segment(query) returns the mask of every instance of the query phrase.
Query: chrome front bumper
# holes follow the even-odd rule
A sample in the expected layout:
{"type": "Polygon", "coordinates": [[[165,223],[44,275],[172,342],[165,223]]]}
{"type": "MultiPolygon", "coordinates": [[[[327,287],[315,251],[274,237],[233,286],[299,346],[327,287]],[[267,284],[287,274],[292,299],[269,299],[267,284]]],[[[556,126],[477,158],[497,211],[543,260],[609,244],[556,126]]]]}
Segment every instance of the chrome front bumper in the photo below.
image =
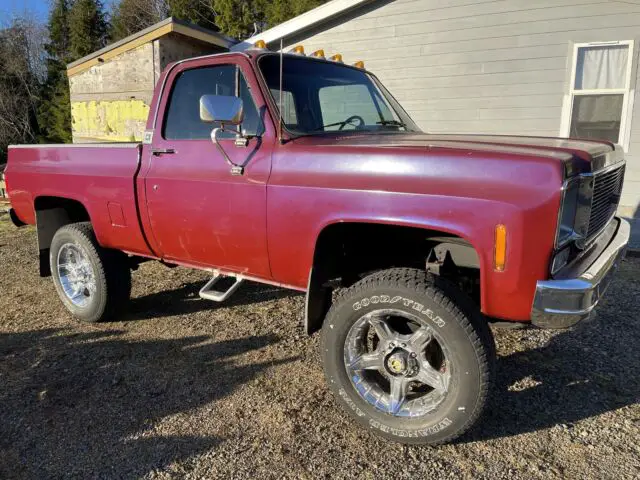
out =
{"type": "Polygon", "coordinates": [[[531,314],[531,320],[532,324],[542,328],[567,328],[589,317],[607,288],[614,274],[625,255],[630,235],[630,224],[624,219],[616,218],[613,220],[619,223],[617,230],[610,242],[597,259],[581,274],[575,278],[552,280],[538,281],[531,314]]]}

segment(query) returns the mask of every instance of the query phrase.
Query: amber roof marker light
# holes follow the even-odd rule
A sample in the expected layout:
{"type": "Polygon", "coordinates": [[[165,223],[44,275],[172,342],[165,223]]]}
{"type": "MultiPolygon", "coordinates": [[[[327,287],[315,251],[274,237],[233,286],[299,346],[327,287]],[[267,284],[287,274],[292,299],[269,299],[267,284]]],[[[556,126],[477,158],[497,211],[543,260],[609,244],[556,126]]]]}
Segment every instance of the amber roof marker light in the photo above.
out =
{"type": "Polygon", "coordinates": [[[507,231],[506,226],[502,224],[498,224],[495,228],[495,236],[494,259],[494,268],[496,271],[501,272],[505,270],[506,260],[507,238],[507,231]]]}
{"type": "Polygon", "coordinates": [[[343,59],[342,55],[338,53],[330,57],[329,60],[340,63],[343,63],[343,59]]]}
{"type": "Polygon", "coordinates": [[[325,53],[323,49],[319,49],[310,54],[311,57],[321,58],[325,58],[325,53]]]}
{"type": "Polygon", "coordinates": [[[360,69],[364,69],[365,67],[364,61],[359,60],[361,61],[357,61],[352,65],[355,67],[360,69]]]}
{"type": "Polygon", "coordinates": [[[267,48],[266,42],[263,40],[257,40],[253,45],[253,49],[264,50],[268,49],[267,48]]]}
{"type": "Polygon", "coordinates": [[[287,53],[290,53],[298,55],[305,55],[305,53],[303,45],[298,45],[296,46],[287,53]]]}

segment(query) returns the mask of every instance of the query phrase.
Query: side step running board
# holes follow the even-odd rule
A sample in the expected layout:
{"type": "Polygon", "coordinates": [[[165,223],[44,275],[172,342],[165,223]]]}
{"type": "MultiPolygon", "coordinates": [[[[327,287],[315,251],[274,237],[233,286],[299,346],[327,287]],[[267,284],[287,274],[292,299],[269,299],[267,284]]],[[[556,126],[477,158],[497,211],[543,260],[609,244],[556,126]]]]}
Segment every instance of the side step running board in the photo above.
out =
{"type": "Polygon", "coordinates": [[[205,284],[199,292],[199,296],[204,299],[220,302],[224,301],[234,293],[244,281],[243,277],[239,275],[223,275],[218,272],[214,272],[212,279],[205,284]],[[224,291],[214,289],[215,283],[225,278],[234,278],[234,283],[224,291]]]}

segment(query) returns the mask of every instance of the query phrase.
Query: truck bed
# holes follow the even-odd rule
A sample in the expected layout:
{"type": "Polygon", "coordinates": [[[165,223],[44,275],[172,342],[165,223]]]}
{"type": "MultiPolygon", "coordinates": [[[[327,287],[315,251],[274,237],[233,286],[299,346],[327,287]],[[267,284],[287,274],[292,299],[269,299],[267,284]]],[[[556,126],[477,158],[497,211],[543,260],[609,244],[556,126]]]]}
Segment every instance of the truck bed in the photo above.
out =
{"type": "Polygon", "coordinates": [[[53,210],[58,206],[54,198],[63,198],[78,202],[93,225],[96,236],[101,245],[141,255],[152,255],[140,226],[136,183],[136,179],[140,166],[141,143],[92,143],[88,144],[51,144],[10,146],[5,176],[11,195],[12,205],[19,219],[28,224],[36,224],[35,208],[39,210],[53,210]]]}

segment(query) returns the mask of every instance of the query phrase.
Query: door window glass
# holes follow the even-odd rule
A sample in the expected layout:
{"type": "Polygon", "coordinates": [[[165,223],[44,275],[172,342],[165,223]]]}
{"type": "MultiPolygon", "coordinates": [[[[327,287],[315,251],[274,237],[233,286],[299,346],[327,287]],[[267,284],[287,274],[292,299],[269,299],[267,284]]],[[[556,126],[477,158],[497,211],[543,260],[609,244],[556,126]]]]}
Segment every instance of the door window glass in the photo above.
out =
{"type": "Polygon", "coordinates": [[[241,72],[239,75],[239,95],[243,102],[244,118],[241,128],[243,135],[248,136],[261,136],[264,131],[262,119],[253,99],[250,88],[241,72]]]}
{"type": "MultiPolygon", "coordinates": [[[[208,123],[200,121],[200,99],[203,94],[233,96],[238,94],[242,98],[245,118],[241,128],[246,135],[259,135],[263,133],[262,121],[252,97],[251,92],[242,74],[236,75],[238,67],[231,65],[216,66],[199,68],[184,71],[176,78],[166,111],[163,135],[165,139],[209,139],[212,130],[220,126],[219,122],[208,123]],[[236,87],[236,81],[239,77],[239,83],[236,87]]],[[[235,135],[231,132],[219,133],[220,137],[231,137],[235,135]]],[[[227,128],[231,129],[234,127],[228,124],[227,128]]]]}

